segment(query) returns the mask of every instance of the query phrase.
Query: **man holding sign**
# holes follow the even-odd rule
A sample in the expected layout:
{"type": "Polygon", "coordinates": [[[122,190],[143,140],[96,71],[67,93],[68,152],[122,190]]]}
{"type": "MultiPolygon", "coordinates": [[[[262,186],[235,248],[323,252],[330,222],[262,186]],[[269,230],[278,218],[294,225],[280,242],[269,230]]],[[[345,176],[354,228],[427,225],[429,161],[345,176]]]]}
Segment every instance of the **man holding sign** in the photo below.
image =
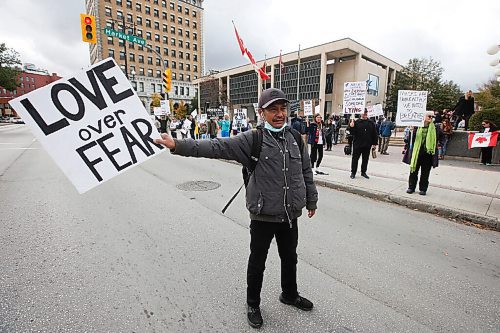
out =
{"type": "Polygon", "coordinates": [[[247,179],[246,192],[246,205],[250,213],[250,253],[247,272],[247,320],[252,327],[259,328],[263,323],[260,308],[260,297],[267,254],[271,241],[275,236],[281,261],[281,286],[282,292],[279,298],[281,302],[306,311],[312,310],[314,304],[297,293],[297,262],[298,226],[297,219],[301,216],[303,208],[307,209],[309,218],[314,217],[317,206],[318,195],[313,179],[309,157],[305,145],[298,143],[295,137],[300,136],[287,126],[287,100],[284,93],[280,89],[271,88],[263,91],[259,99],[260,116],[265,120],[264,128],[255,131],[262,131],[260,155],[252,156],[255,151],[254,131],[247,131],[229,138],[219,138],[208,140],[174,140],[166,134],[162,134],[162,140],[155,140],[171,150],[172,153],[184,156],[224,159],[237,161],[250,170],[253,162],[255,161],[247,179]]]}

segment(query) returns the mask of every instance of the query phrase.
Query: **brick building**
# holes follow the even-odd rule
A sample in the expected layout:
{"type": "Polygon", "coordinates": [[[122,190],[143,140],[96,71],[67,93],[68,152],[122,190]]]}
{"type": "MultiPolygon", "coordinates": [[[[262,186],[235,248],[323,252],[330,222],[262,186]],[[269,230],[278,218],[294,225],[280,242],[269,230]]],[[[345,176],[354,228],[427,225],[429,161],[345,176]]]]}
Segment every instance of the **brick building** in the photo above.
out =
{"type": "Polygon", "coordinates": [[[12,91],[9,91],[0,86],[0,110],[3,117],[9,116],[13,117],[17,117],[16,111],[12,109],[8,103],[12,99],[19,97],[41,87],[45,86],[61,78],[55,73],[50,74],[47,70],[37,68],[32,64],[24,64],[23,68],[20,72],[18,78],[18,88],[12,91]]]}

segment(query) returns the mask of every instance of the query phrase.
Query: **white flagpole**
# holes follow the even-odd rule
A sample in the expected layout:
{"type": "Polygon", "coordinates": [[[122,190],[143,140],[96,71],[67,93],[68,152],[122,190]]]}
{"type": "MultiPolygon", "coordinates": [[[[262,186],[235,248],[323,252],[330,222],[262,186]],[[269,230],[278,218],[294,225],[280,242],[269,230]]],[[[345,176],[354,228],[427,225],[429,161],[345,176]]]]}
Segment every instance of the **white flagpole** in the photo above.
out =
{"type": "Polygon", "coordinates": [[[280,50],[279,64],[280,72],[280,82],[279,80],[280,85],[280,89],[282,89],[282,50],[280,50]]]}
{"type": "Polygon", "coordinates": [[[297,77],[297,93],[296,98],[298,102],[299,100],[299,92],[300,74],[300,43],[299,45],[298,56],[298,60],[297,77]]]}

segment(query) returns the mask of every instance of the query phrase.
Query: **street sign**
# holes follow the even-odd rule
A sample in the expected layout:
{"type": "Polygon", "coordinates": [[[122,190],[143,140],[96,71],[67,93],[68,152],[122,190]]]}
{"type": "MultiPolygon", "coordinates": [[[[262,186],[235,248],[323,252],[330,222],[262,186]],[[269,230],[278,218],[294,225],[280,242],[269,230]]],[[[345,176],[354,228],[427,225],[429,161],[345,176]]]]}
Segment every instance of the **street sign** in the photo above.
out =
{"type": "Polygon", "coordinates": [[[125,40],[131,43],[135,43],[144,46],[146,45],[146,41],[142,38],[132,35],[126,34],[122,32],[118,31],[108,28],[104,28],[104,33],[109,36],[114,37],[125,40]]]}

